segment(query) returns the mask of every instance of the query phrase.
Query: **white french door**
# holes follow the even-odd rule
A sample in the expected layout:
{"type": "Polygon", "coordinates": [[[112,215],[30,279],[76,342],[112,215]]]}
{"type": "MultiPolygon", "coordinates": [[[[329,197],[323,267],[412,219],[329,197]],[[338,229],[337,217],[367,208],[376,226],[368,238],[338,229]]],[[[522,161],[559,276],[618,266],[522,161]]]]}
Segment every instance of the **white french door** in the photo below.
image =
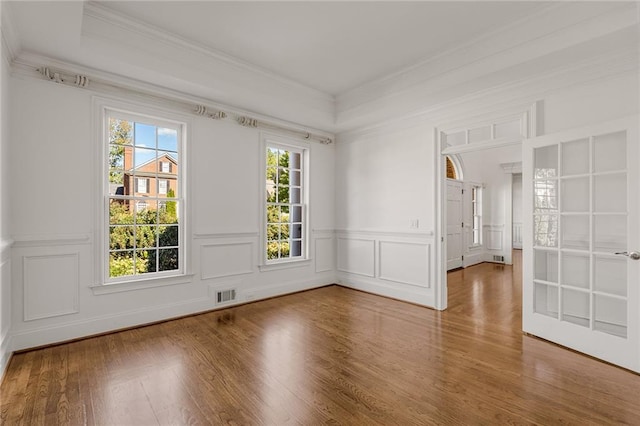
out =
{"type": "Polygon", "coordinates": [[[462,230],[463,215],[462,217],[463,202],[462,195],[463,183],[457,180],[447,179],[446,183],[447,197],[447,271],[453,269],[463,267],[463,238],[462,230]]]}
{"type": "Polygon", "coordinates": [[[640,373],[640,259],[640,219],[638,206],[640,189],[640,159],[637,123],[639,117],[634,117],[526,140],[523,149],[523,195],[524,199],[523,260],[523,331],[640,373]]]}

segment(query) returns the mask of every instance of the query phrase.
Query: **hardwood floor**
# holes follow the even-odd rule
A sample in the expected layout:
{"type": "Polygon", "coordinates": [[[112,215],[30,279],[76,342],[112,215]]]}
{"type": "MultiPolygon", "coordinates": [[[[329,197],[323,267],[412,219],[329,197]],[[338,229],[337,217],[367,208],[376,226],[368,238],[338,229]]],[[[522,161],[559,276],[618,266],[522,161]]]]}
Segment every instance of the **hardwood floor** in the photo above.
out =
{"type": "Polygon", "coordinates": [[[192,317],[15,355],[0,389],[0,417],[6,425],[73,424],[128,425],[187,424],[248,424],[263,425],[301,424],[416,425],[441,424],[640,424],[640,376],[527,336],[520,332],[521,283],[518,262],[513,268],[486,263],[450,274],[450,310],[441,312],[348,289],[332,286],[192,317]]]}

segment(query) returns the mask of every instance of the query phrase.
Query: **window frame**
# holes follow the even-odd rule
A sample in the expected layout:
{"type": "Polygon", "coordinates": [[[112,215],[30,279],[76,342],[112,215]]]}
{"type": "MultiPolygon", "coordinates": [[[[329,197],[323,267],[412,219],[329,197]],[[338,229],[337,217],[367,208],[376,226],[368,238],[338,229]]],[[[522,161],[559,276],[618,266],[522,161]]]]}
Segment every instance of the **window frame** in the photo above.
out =
{"type": "Polygon", "coordinates": [[[260,255],[261,262],[259,266],[261,270],[277,269],[289,267],[294,267],[306,264],[311,261],[309,239],[310,231],[309,196],[310,192],[309,183],[309,171],[311,144],[307,141],[293,139],[271,134],[262,133],[260,146],[261,152],[260,158],[261,164],[260,171],[261,218],[260,255]],[[302,214],[301,247],[302,255],[291,258],[268,259],[267,244],[268,240],[267,225],[267,217],[268,207],[266,182],[267,166],[267,148],[274,148],[299,153],[301,157],[301,165],[300,169],[301,175],[300,184],[301,192],[300,203],[288,203],[290,207],[293,204],[300,204],[302,208],[302,214]]]}
{"type": "MultiPolygon", "coordinates": [[[[94,272],[95,284],[91,286],[94,294],[102,294],[190,282],[193,275],[191,271],[190,250],[188,244],[190,232],[190,215],[188,205],[188,161],[187,150],[188,130],[192,124],[189,117],[167,110],[130,102],[94,97],[92,101],[94,106],[94,126],[97,138],[96,163],[96,177],[95,205],[99,206],[96,210],[95,245],[96,267],[94,272]],[[109,194],[109,117],[178,130],[177,147],[180,166],[177,171],[178,209],[179,224],[178,239],[178,269],[115,277],[109,277],[109,199],[114,197],[109,194]]],[[[133,202],[139,201],[136,196],[131,194],[133,202]]],[[[157,193],[154,199],[159,197],[157,193]]]]}
{"type": "Polygon", "coordinates": [[[470,247],[479,247],[483,245],[482,230],[482,195],[483,189],[481,185],[472,184],[470,197],[471,201],[471,243],[470,247]],[[476,230],[478,237],[478,241],[475,241],[476,230]],[[477,217],[477,227],[475,226],[477,217]]]}

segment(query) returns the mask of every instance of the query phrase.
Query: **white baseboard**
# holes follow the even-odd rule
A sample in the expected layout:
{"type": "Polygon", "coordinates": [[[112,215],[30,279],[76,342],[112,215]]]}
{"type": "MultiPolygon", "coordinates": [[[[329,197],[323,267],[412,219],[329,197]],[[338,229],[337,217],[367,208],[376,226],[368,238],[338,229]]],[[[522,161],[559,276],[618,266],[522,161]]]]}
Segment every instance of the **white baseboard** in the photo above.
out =
{"type": "Polygon", "coordinates": [[[332,276],[331,280],[317,278],[304,281],[293,281],[265,287],[254,287],[242,291],[242,296],[244,296],[244,300],[240,300],[239,303],[254,301],[288,294],[312,289],[334,284],[335,281],[332,276]]]}
{"type": "Polygon", "coordinates": [[[210,310],[215,308],[213,301],[208,296],[194,299],[157,306],[138,309],[132,311],[113,314],[55,325],[26,330],[18,330],[13,333],[13,350],[22,350],[82,338],[90,336],[171,319],[182,316],[210,310]]]}
{"type": "Polygon", "coordinates": [[[269,287],[256,287],[240,291],[240,296],[236,302],[220,306],[216,305],[214,299],[208,295],[204,297],[178,302],[83,320],[79,320],[62,324],[21,331],[15,331],[12,335],[11,349],[14,351],[27,349],[77,339],[166,320],[183,316],[219,309],[227,308],[250,301],[262,299],[329,285],[335,282],[333,275],[328,279],[318,279],[303,281],[294,281],[269,287]]]}
{"type": "Polygon", "coordinates": [[[433,293],[433,288],[425,288],[421,289],[417,287],[396,285],[387,283],[374,278],[369,278],[346,273],[338,273],[338,284],[345,287],[363,291],[378,295],[400,300],[428,307],[435,307],[435,299],[433,293]]]}

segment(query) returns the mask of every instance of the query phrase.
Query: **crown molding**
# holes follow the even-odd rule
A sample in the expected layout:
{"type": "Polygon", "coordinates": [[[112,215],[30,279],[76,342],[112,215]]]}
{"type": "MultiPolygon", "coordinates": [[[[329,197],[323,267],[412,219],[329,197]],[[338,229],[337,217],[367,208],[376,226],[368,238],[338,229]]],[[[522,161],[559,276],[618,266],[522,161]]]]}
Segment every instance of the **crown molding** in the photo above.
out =
{"type": "Polygon", "coordinates": [[[1,1],[0,4],[0,29],[2,41],[2,55],[10,64],[18,54],[20,50],[20,43],[13,25],[14,20],[12,15],[11,6],[11,2],[1,1]]]}
{"type": "Polygon", "coordinates": [[[194,96],[189,94],[116,74],[51,58],[29,52],[22,52],[11,64],[12,75],[17,77],[37,79],[43,81],[55,81],[71,88],[76,87],[121,98],[134,99],[161,107],[178,107],[186,112],[215,119],[223,119],[228,118],[243,126],[242,121],[255,123],[257,127],[261,127],[288,132],[295,132],[318,139],[321,143],[334,139],[334,134],[330,132],[228,105],[206,98],[194,96]],[[65,79],[69,76],[73,77],[78,76],[83,84],[74,83],[72,79],[69,84],[65,79]],[[64,72],[55,72],[59,70],[64,72]]]}
{"type": "Polygon", "coordinates": [[[509,40],[505,38],[506,33],[519,29],[525,23],[546,16],[551,12],[558,10],[561,6],[558,2],[535,12],[528,16],[483,34],[473,39],[455,46],[439,53],[433,56],[384,76],[362,84],[347,91],[337,97],[337,100],[355,95],[357,96],[358,92],[369,92],[373,89],[380,88],[387,84],[397,84],[399,80],[411,77],[414,73],[422,81],[427,79],[423,70],[455,56],[467,57],[470,50],[480,51],[479,48],[483,50],[488,47],[492,47],[496,48],[495,42],[509,40]]]}
{"type": "Polygon", "coordinates": [[[525,110],[551,92],[569,87],[609,78],[613,78],[626,73],[639,73],[638,49],[630,46],[603,54],[529,77],[489,87],[463,96],[459,96],[413,113],[378,121],[376,124],[361,127],[337,133],[336,138],[338,145],[351,142],[374,135],[387,135],[425,126],[455,126],[464,117],[464,123],[482,121],[484,116],[496,115],[515,110],[525,110]]]}
{"type": "MultiPolygon", "coordinates": [[[[83,22],[85,17],[89,17],[118,28],[118,31],[124,31],[136,34],[154,42],[160,43],[202,55],[230,66],[262,76],[280,84],[303,92],[308,96],[327,101],[335,102],[334,96],[278,74],[270,70],[240,59],[194,41],[162,29],[142,21],[125,16],[93,1],[89,1],[84,4],[83,15],[83,22]]],[[[85,21],[82,30],[84,36],[101,36],[97,34],[90,34],[85,21]]]]}
{"type": "MultiPolygon", "coordinates": [[[[576,14],[569,1],[545,9],[532,17],[505,27],[395,74],[367,84],[338,96],[336,101],[338,121],[336,125],[338,130],[357,127],[383,108],[392,109],[391,106],[406,107],[418,96],[434,98],[446,90],[453,92],[477,79],[512,67],[516,67],[536,59],[544,58],[566,49],[610,35],[638,25],[637,7],[635,3],[604,4],[577,10],[581,14],[576,14]]],[[[406,114],[412,112],[406,109],[400,113],[406,114]]]]}

